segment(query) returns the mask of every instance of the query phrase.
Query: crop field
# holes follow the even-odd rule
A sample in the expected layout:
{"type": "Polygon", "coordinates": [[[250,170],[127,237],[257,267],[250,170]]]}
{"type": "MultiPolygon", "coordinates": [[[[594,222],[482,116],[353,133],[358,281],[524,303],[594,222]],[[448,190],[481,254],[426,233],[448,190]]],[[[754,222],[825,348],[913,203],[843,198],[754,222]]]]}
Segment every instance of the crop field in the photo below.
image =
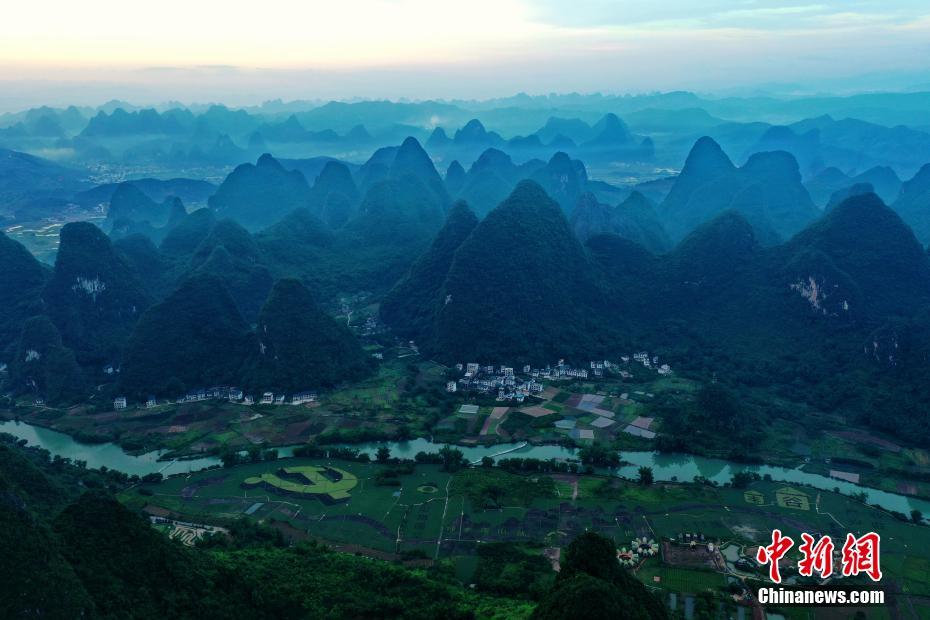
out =
{"type": "MultiPolygon", "coordinates": [[[[385,359],[374,376],[321,393],[318,402],[300,406],[243,405],[214,400],[177,404],[162,403],[152,409],[130,408],[124,412],[94,411],[81,407],[64,410],[35,407],[23,400],[16,413],[22,420],[95,441],[115,440],[132,453],[168,448],[172,456],[215,454],[228,449],[266,448],[310,442],[348,443],[398,436],[432,437],[435,441],[468,444],[505,442],[556,443],[572,441],[581,446],[593,441],[607,443],[620,450],[645,450],[656,446],[652,438],[638,436],[628,425],[638,419],[653,419],[649,431],[663,434],[663,408],[686,405],[700,385],[695,381],[675,375],[661,377],[631,366],[633,377],[622,380],[615,376],[596,381],[553,382],[537,397],[520,406],[481,400],[471,393],[446,394],[444,367],[412,356],[385,359]],[[478,414],[460,413],[463,405],[478,407],[478,414]]],[[[920,478],[930,460],[926,451],[903,447],[887,437],[861,429],[833,432],[845,423],[807,405],[794,403],[763,390],[747,393],[746,402],[766,402],[792,414],[771,417],[766,432],[760,434],[757,456],[767,464],[802,468],[807,472],[823,475],[836,471],[859,476],[862,485],[902,494],[930,497],[930,481],[920,478]]],[[[727,458],[727,454],[705,453],[699,447],[694,453],[727,458]]]]}
{"type": "Polygon", "coordinates": [[[679,568],[663,565],[661,561],[652,559],[647,561],[636,573],[643,582],[655,587],[679,593],[695,594],[708,589],[717,589],[725,585],[725,578],[722,573],[705,570],[679,568]]]}
{"type": "Polygon", "coordinates": [[[373,463],[298,458],[233,466],[176,477],[124,493],[123,501],[138,509],[167,510],[173,518],[221,526],[236,518],[253,519],[354,551],[387,557],[414,557],[450,559],[459,571],[473,565],[477,547],[488,542],[520,542],[559,548],[584,531],[594,530],[612,538],[618,547],[628,547],[632,538],[645,536],[682,551],[644,560],[635,573],[647,585],[673,593],[691,594],[726,584],[724,572],[690,562],[681,537],[691,535],[724,546],[735,545],[747,558],[757,545],[770,542],[771,530],[777,527],[797,541],[802,531],[841,538],[848,532],[879,531],[882,535],[882,561],[886,579],[905,594],[930,597],[930,529],[897,520],[889,514],[845,496],[803,487],[789,487],[790,497],[807,497],[806,509],[776,499],[787,492],[784,483],[758,481],[746,489],[689,484],[661,484],[646,486],[601,476],[557,474],[518,475],[495,468],[468,468],[451,474],[436,465],[417,465],[410,474],[399,474],[391,485],[378,485],[379,473],[389,466],[373,463]],[[318,487],[345,481],[344,498],[337,502],[322,502],[317,494],[295,492],[282,495],[249,483],[274,473],[309,475],[318,487]]]}

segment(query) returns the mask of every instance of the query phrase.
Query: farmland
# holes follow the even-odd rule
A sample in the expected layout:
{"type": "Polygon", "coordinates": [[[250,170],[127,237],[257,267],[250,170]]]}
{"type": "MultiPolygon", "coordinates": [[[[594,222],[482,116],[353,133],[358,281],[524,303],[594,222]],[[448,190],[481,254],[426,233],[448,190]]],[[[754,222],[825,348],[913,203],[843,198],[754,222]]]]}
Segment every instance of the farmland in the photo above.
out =
{"type": "MultiPolygon", "coordinates": [[[[294,539],[315,539],[340,549],[380,558],[450,562],[466,584],[471,579],[481,546],[493,543],[521,544],[531,554],[558,557],[558,550],[582,532],[594,530],[613,539],[618,548],[627,547],[634,538],[645,537],[663,544],[658,556],[641,558],[632,570],[649,587],[672,596],[684,606],[685,599],[708,589],[717,591],[738,578],[758,578],[762,573],[736,566],[736,559],[751,557],[756,545],[767,542],[774,527],[797,539],[802,531],[841,538],[848,532],[879,531],[882,535],[882,561],[887,581],[907,596],[930,597],[930,528],[900,521],[880,510],[843,495],[760,480],[745,489],[691,483],[643,485],[610,477],[580,474],[518,474],[495,467],[475,467],[449,472],[434,464],[419,464],[404,473],[385,477],[385,471],[398,471],[398,465],[319,458],[297,458],[253,463],[170,478],[162,482],[145,484],[123,493],[121,500],[132,508],[150,512],[168,512],[172,518],[222,526],[237,518],[248,518],[278,528],[294,539]],[[357,480],[344,502],[322,502],[318,496],[295,494],[284,496],[242,482],[278,471],[341,471],[357,480]],[[709,554],[703,547],[709,542],[722,551],[709,554]],[[687,540],[702,541],[696,547],[687,540]]],[[[797,579],[796,572],[787,571],[789,582],[797,579]]]]}
{"type": "MultiPolygon", "coordinates": [[[[506,443],[553,444],[583,446],[596,443],[620,450],[655,450],[678,413],[689,409],[700,384],[684,377],[658,375],[635,368],[629,378],[575,379],[554,381],[540,394],[523,403],[501,402],[487,395],[445,392],[448,369],[399,350],[386,350],[387,357],[373,376],[320,394],[317,400],[299,405],[238,404],[219,399],[180,403],[159,403],[152,408],[132,407],[119,412],[87,405],[64,410],[21,402],[12,410],[0,410],[0,415],[59,430],[87,442],[115,441],[134,454],[164,448],[170,457],[213,455],[250,449],[257,450],[315,442],[319,444],[346,444],[420,437],[467,446],[506,443]]],[[[827,431],[823,429],[844,427],[840,420],[761,391],[745,393],[739,404],[759,437],[745,458],[825,476],[838,476],[886,491],[923,497],[930,496],[930,480],[926,473],[930,458],[925,451],[864,430],[827,431]],[[779,415],[760,414],[765,407],[779,415]]],[[[734,460],[732,442],[721,442],[719,449],[684,436],[671,450],[734,460]]]]}

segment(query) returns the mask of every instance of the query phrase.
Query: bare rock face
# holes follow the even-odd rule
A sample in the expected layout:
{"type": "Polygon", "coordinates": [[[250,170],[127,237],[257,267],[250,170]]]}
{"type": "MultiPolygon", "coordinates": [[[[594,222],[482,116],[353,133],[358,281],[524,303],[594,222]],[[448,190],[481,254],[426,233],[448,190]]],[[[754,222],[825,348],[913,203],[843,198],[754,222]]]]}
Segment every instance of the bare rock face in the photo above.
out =
{"type": "Polygon", "coordinates": [[[79,363],[101,365],[119,360],[119,352],[140,315],[150,304],[150,300],[128,264],[114,249],[108,237],[95,225],[85,222],[69,223],[61,229],[60,246],[54,269],[42,295],[50,316],[60,332],[65,346],[74,349],[79,363]]]}

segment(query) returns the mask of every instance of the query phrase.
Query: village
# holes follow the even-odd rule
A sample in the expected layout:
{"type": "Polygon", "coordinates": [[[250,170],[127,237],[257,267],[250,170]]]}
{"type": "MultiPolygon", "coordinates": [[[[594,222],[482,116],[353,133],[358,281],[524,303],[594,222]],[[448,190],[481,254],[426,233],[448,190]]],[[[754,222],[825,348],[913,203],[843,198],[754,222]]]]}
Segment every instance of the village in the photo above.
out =
{"type": "MultiPolygon", "coordinates": [[[[671,375],[672,371],[668,364],[659,364],[659,356],[650,356],[648,352],[639,352],[621,357],[619,362],[604,360],[590,361],[587,368],[572,366],[560,358],[555,364],[539,368],[523,365],[521,374],[516,372],[513,366],[499,365],[481,365],[477,363],[455,364],[455,371],[464,373],[461,379],[446,382],[446,391],[452,393],[458,392],[484,394],[492,394],[497,391],[496,400],[523,403],[527,397],[541,394],[549,382],[577,379],[583,380],[604,378],[612,375],[626,380],[632,376],[627,368],[631,363],[638,363],[662,376],[671,375]]],[[[242,389],[232,386],[216,386],[208,388],[197,388],[175,398],[160,401],[152,394],[141,404],[141,408],[152,409],[162,404],[181,404],[217,400],[248,406],[255,405],[302,405],[318,401],[318,394],[314,391],[301,391],[291,395],[265,391],[258,397],[245,393],[242,389]]],[[[126,396],[119,395],[113,399],[113,409],[119,411],[127,409],[131,405],[126,396]]],[[[109,366],[104,370],[108,374],[116,374],[120,369],[109,366]]],[[[383,354],[375,353],[375,359],[383,359],[383,354]]],[[[44,401],[37,400],[35,405],[44,406],[44,401]]],[[[410,346],[413,351],[417,351],[416,345],[411,342],[410,346]]]]}
{"type": "Polygon", "coordinates": [[[566,363],[564,359],[559,359],[555,365],[548,365],[543,368],[534,368],[529,365],[523,365],[521,374],[516,373],[514,367],[503,365],[498,366],[490,365],[483,366],[477,363],[455,364],[455,371],[464,373],[460,379],[447,381],[446,386],[447,392],[472,392],[480,394],[491,394],[497,392],[496,400],[523,403],[527,397],[540,394],[545,388],[544,382],[549,382],[579,379],[601,379],[611,375],[627,380],[633,376],[627,369],[631,363],[641,364],[644,368],[654,370],[658,375],[665,376],[672,374],[672,370],[668,364],[659,364],[659,356],[650,356],[648,352],[637,352],[630,356],[620,356],[620,363],[607,360],[590,361],[587,368],[576,368],[566,363]]]}
{"type": "MultiPolygon", "coordinates": [[[[165,400],[161,402],[154,396],[149,396],[142,406],[146,409],[152,409],[162,404],[181,404],[199,402],[210,400],[220,400],[242,405],[249,406],[256,404],[269,405],[301,405],[314,402],[318,399],[317,393],[312,391],[302,391],[289,396],[285,394],[266,391],[257,399],[251,395],[245,395],[241,388],[225,386],[195,389],[173,400],[165,400]]],[[[113,402],[113,408],[118,411],[127,409],[129,405],[128,399],[124,396],[117,396],[113,402]]]]}

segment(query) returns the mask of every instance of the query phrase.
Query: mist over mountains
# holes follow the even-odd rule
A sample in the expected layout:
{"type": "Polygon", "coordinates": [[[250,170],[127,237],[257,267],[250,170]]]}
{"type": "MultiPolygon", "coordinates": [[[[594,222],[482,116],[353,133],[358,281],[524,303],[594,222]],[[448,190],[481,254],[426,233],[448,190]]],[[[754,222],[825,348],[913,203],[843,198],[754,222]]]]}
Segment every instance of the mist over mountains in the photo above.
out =
{"type": "Polygon", "coordinates": [[[736,383],[804,384],[813,399],[850,412],[890,432],[924,432],[914,409],[930,388],[922,378],[930,353],[926,332],[930,279],[924,245],[930,241],[930,119],[919,115],[920,94],[751,101],[703,99],[685,92],[622,98],[573,96],[521,97],[496,102],[275,104],[236,111],[219,105],[141,109],[117,102],[97,110],[44,108],[1,118],[0,145],[57,154],[57,162],[10,149],[0,159],[3,273],[2,351],[13,389],[73,401],[116,368],[120,389],[134,396],[167,395],[215,383],[294,390],[325,387],[370,373],[372,365],[352,333],[333,319],[351,297],[368,300],[390,337],[414,341],[424,355],[448,365],[467,361],[542,364],[561,357],[582,361],[634,346],[659,351],[696,376],[724,375],[736,383]]]}
{"type": "Polygon", "coordinates": [[[0,358],[0,618],[287,618],[443,620],[681,620],[930,617],[930,75],[926,58],[930,11],[916,2],[647,1],[553,0],[269,2],[254,6],[173,1],[151,5],[91,6],[55,1],[10,4],[0,15],[0,358]]]}

